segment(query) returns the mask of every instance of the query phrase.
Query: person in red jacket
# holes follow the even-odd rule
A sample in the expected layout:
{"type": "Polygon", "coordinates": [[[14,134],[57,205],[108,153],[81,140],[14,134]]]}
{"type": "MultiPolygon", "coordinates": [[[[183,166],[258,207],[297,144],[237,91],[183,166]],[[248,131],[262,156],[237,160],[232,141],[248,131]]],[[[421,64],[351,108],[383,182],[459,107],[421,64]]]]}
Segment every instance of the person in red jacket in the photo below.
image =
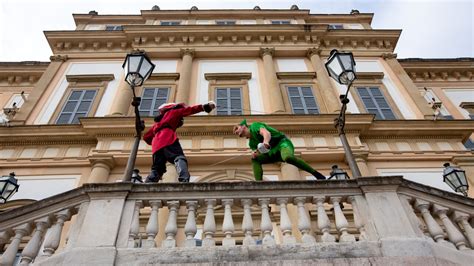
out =
{"type": "Polygon", "coordinates": [[[146,143],[152,146],[153,162],[150,175],[146,178],[146,182],[158,182],[166,171],[166,163],[167,161],[175,165],[178,175],[179,182],[189,182],[190,176],[188,169],[187,160],[185,156],[176,134],[176,129],[183,125],[183,118],[190,115],[204,111],[208,113],[212,111],[216,106],[214,102],[210,101],[209,103],[190,106],[187,106],[183,103],[165,103],[158,108],[160,113],[155,119],[154,125],[144,134],[143,138],[146,143]]]}

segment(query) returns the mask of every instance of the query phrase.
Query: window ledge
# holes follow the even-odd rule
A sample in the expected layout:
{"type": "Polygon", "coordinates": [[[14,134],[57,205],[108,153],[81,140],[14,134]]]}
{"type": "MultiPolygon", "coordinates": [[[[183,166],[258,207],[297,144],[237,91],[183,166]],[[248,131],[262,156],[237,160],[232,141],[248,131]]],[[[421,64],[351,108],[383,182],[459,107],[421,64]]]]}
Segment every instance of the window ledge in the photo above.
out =
{"type": "Polygon", "coordinates": [[[149,78],[149,80],[178,80],[180,76],[180,74],[178,73],[153,73],[149,78]]]}
{"type": "Polygon", "coordinates": [[[209,81],[210,80],[247,80],[251,79],[252,75],[252,73],[248,72],[249,73],[245,72],[241,73],[205,73],[205,79],[209,81]]]}
{"type": "Polygon", "coordinates": [[[89,75],[66,75],[66,80],[69,82],[93,82],[110,81],[115,79],[113,78],[115,78],[113,74],[93,74],[89,75]]]}
{"type": "Polygon", "coordinates": [[[356,72],[357,79],[372,79],[379,80],[383,79],[384,75],[384,73],[382,72],[356,72]]]}
{"type": "Polygon", "coordinates": [[[279,80],[280,79],[312,79],[316,78],[316,72],[277,72],[276,74],[279,80]]]}

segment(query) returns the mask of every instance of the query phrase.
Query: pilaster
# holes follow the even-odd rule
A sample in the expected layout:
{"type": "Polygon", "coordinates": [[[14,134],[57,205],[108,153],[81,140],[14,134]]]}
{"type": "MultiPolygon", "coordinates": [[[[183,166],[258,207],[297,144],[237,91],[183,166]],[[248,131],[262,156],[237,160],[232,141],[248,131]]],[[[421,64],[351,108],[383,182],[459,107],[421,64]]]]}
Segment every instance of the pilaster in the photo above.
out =
{"type": "Polygon", "coordinates": [[[275,52],[275,48],[260,48],[260,54],[262,58],[264,66],[266,84],[267,88],[267,94],[269,98],[270,107],[269,109],[271,113],[286,113],[283,98],[280,87],[279,87],[277,79],[276,72],[274,67],[273,56],[275,52]]]}

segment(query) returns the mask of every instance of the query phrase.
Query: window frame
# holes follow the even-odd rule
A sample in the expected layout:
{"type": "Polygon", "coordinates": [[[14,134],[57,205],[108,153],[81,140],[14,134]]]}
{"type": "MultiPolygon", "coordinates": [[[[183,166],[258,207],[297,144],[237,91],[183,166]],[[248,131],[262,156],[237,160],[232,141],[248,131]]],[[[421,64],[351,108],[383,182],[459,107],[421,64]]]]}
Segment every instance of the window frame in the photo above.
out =
{"type": "MultiPolygon", "coordinates": [[[[301,85],[285,84],[285,88],[287,95],[286,99],[288,100],[290,107],[291,114],[298,115],[302,115],[304,114],[296,113],[294,111],[292,101],[290,100],[289,89],[290,87],[294,87],[299,88],[299,92],[301,92],[301,88],[305,87],[309,87],[312,93],[312,96],[315,102],[317,109],[317,113],[308,113],[308,111],[306,108],[302,109],[305,111],[304,115],[314,115],[321,114],[320,106],[318,103],[317,96],[315,96],[315,92],[312,85],[301,85]]],[[[306,104],[303,100],[302,102],[302,103],[304,107],[307,105],[306,104]]],[[[301,97],[302,97],[301,93],[300,96],[301,97]]]]}
{"type": "Polygon", "coordinates": [[[279,20],[270,20],[270,24],[275,25],[289,25],[291,24],[291,20],[288,20],[283,19],[279,20]],[[281,23],[283,22],[289,22],[287,23],[281,23]],[[280,22],[278,23],[273,23],[275,22],[280,22]]]}
{"type": "Polygon", "coordinates": [[[123,25],[105,25],[105,26],[104,30],[107,31],[122,31],[123,29],[123,25]],[[112,29],[108,29],[108,27],[113,27],[112,29]]]}
{"type": "MultiPolygon", "coordinates": [[[[251,108],[250,103],[249,87],[248,82],[251,78],[251,73],[205,73],[205,79],[209,81],[208,90],[208,99],[216,100],[216,89],[224,87],[233,88],[240,88],[241,90],[242,115],[247,115],[251,114],[250,109],[251,108]]],[[[209,113],[212,115],[217,115],[217,108],[209,113]]]]}
{"type": "Polygon", "coordinates": [[[237,20],[215,20],[215,25],[219,25],[228,26],[237,25],[237,20]],[[229,24],[227,22],[234,22],[229,24]],[[222,23],[224,24],[221,24],[222,23]]]}
{"type": "Polygon", "coordinates": [[[344,24],[339,24],[335,23],[337,24],[328,24],[328,30],[340,30],[345,29],[344,26],[344,24]],[[338,28],[339,25],[342,28],[338,28]]]}
{"type": "Polygon", "coordinates": [[[182,25],[182,21],[180,20],[161,20],[159,23],[160,26],[175,26],[182,25]],[[164,24],[162,23],[171,23],[169,24],[164,24]],[[178,24],[175,24],[176,23],[178,24]]]}
{"type": "MultiPolygon", "coordinates": [[[[47,124],[56,124],[60,114],[68,100],[73,90],[98,90],[94,98],[87,114],[85,117],[93,117],[95,114],[101,101],[109,82],[114,79],[114,74],[106,74],[100,75],[66,75],[66,79],[69,83],[60,101],[56,107],[53,114],[47,124]]],[[[64,124],[57,124],[60,125],[66,125],[64,124]]]]}
{"type": "Polygon", "coordinates": [[[244,115],[244,110],[245,110],[243,102],[244,101],[243,92],[243,88],[240,86],[218,86],[214,87],[214,93],[215,97],[214,100],[217,106],[218,101],[217,96],[217,91],[220,90],[225,89],[227,94],[226,99],[228,103],[230,108],[227,108],[227,114],[218,114],[218,108],[216,105],[215,113],[216,115],[221,116],[244,115]],[[232,98],[230,95],[230,90],[231,90],[236,88],[239,92],[240,102],[241,103],[240,108],[241,113],[239,114],[232,114],[233,108],[232,110],[231,102],[232,98]]]}
{"type": "MultiPolygon", "coordinates": [[[[154,113],[158,111],[153,109],[156,104],[157,97],[153,97],[152,99],[151,108],[150,110],[147,110],[148,114],[147,115],[143,115],[142,112],[146,112],[144,110],[140,110],[141,105],[142,106],[144,100],[144,94],[145,90],[149,89],[153,89],[154,91],[154,96],[155,96],[157,89],[167,89],[167,93],[165,103],[169,102],[169,100],[171,92],[171,88],[168,86],[143,86],[143,88],[141,90],[141,103],[139,107],[139,110],[140,116],[145,117],[154,117],[159,114],[157,112],[156,114],[154,113]],[[149,113],[152,112],[151,116],[149,113]]],[[[159,107],[159,106],[160,105],[156,106],[159,107]]]]}

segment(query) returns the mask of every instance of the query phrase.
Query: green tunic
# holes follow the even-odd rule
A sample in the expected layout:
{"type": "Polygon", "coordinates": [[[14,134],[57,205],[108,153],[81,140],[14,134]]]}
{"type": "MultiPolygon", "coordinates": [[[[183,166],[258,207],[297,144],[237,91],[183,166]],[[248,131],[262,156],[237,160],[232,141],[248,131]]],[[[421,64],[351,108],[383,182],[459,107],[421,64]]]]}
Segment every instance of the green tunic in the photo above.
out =
{"type": "Polygon", "coordinates": [[[249,147],[253,150],[257,150],[257,145],[263,142],[263,137],[260,133],[260,129],[263,128],[270,132],[271,136],[270,144],[271,148],[268,154],[270,156],[274,155],[279,152],[282,147],[287,146],[291,147],[291,149],[295,149],[294,148],[291,142],[284,134],[277,130],[269,126],[264,123],[258,122],[253,122],[249,127],[250,134],[249,143],[249,147]]]}

